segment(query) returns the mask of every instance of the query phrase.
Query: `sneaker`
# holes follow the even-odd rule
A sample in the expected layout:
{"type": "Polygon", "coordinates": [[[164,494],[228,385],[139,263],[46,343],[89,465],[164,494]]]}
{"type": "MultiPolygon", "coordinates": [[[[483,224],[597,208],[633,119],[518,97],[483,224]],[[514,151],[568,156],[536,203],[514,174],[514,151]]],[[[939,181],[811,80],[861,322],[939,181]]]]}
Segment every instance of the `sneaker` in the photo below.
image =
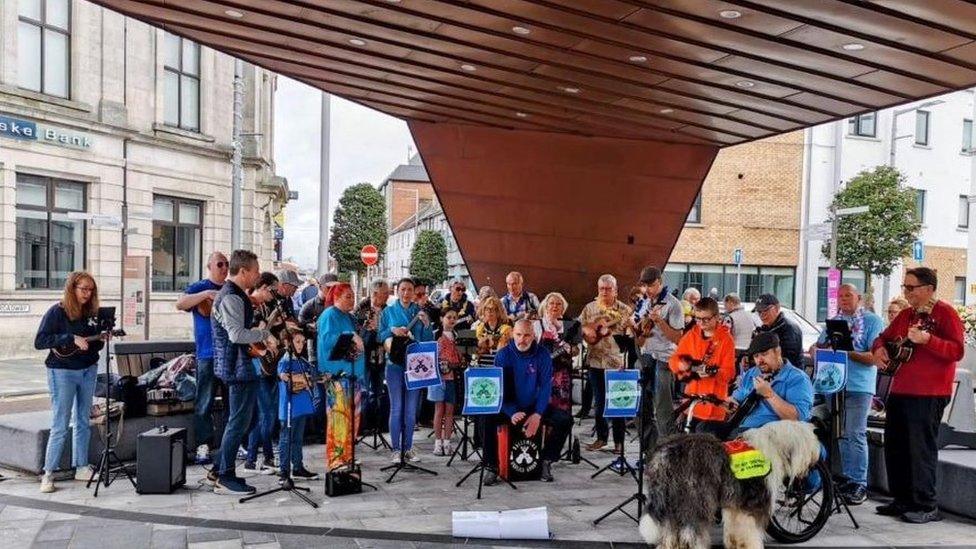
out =
{"type": "Polygon", "coordinates": [[[258,468],[255,462],[251,461],[245,461],[243,468],[244,472],[249,473],[258,473],[258,468]]]}
{"type": "Polygon", "coordinates": [[[74,478],[77,482],[78,481],[88,482],[89,480],[96,481],[99,479],[99,474],[89,467],[79,467],[81,468],[76,468],[74,478]]]}
{"type": "Polygon", "coordinates": [[[52,473],[44,473],[40,480],[40,493],[51,493],[55,491],[55,487],[52,473]]]}
{"type": "Polygon", "coordinates": [[[292,477],[294,480],[311,481],[318,480],[320,476],[316,473],[309,471],[303,467],[300,468],[292,472],[292,477]]]}
{"type": "Polygon", "coordinates": [[[899,516],[908,511],[908,508],[897,502],[893,502],[888,504],[884,504],[876,507],[875,512],[880,515],[885,516],[890,516],[894,517],[899,516]]]}
{"type": "Polygon", "coordinates": [[[202,444],[197,447],[194,462],[197,465],[206,465],[212,463],[212,459],[210,456],[210,447],[206,444],[202,444]]]}
{"type": "Polygon", "coordinates": [[[859,505],[863,503],[867,500],[867,491],[865,486],[851,483],[841,494],[841,496],[848,505],[859,505]]]}
{"type": "Polygon", "coordinates": [[[541,468],[540,479],[544,482],[553,482],[554,480],[551,471],[551,466],[550,462],[546,460],[541,460],[541,468]]]}
{"type": "Polygon", "coordinates": [[[208,471],[203,481],[205,485],[211,486],[215,486],[218,480],[218,474],[215,468],[208,471]]]}
{"type": "Polygon", "coordinates": [[[594,451],[599,450],[603,448],[607,445],[607,442],[603,440],[597,439],[586,445],[586,449],[589,451],[594,451]]]}
{"type": "Polygon", "coordinates": [[[941,513],[936,509],[925,511],[909,511],[901,515],[901,520],[908,523],[917,524],[924,524],[930,522],[937,522],[943,520],[941,513]]]}
{"type": "Polygon", "coordinates": [[[443,448],[443,444],[441,439],[435,439],[433,451],[433,455],[438,456],[444,456],[443,448]]]}
{"type": "Polygon", "coordinates": [[[419,456],[415,453],[413,449],[404,451],[404,460],[409,462],[416,463],[421,461],[419,456]]]}
{"type": "Polygon", "coordinates": [[[247,450],[243,446],[238,448],[236,459],[246,461],[247,459],[247,450]]]}
{"type": "Polygon", "coordinates": [[[276,473],[277,469],[273,458],[269,459],[266,458],[262,463],[260,467],[260,473],[266,475],[273,475],[276,473]]]}
{"type": "Polygon", "coordinates": [[[442,455],[446,456],[450,456],[453,454],[454,450],[453,444],[448,440],[444,440],[442,446],[443,453],[442,455]]]}
{"type": "Polygon", "coordinates": [[[401,453],[398,451],[393,451],[391,455],[391,460],[390,458],[391,463],[396,464],[400,463],[401,459],[401,453]]]}
{"type": "Polygon", "coordinates": [[[247,484],[243,480],[233,477],[222,477],[217,480],[214,489],[214,493],[222,495],[249,495],[256,492],[255,488],[247,484]]]}
{"type": "Polygon", "coordinates": [[[610,466],[610,470],[617,473],[621,475],[626,474],[627,470],[624,460],[620,457],[616,458],[610,466]]]}

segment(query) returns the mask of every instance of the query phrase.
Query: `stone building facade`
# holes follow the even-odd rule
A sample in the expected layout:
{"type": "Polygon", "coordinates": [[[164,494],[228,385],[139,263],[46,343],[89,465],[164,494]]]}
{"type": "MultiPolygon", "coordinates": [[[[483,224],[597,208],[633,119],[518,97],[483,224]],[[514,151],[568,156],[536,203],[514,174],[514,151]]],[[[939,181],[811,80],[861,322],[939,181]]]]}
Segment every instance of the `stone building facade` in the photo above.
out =
{"type": "MultiPolygon", "coordinates": [[[[120,306],[123,257],[150,257],[149,309],[143,319],[152,338],[176,339],[191,336],[190,316],[175,310],[174,302],[186,284],[205,276],[205,258],[214,250],[229,251],[231,240],[231,161],[235,62],[231,57],[80,0],[0,2],[0,252],[0,355],[21,356],[33,353],[32,342],[41,316],[61,295],[64,279],[70,270],[85,269],[95,275],[104,305],[120,306]]],[[[245,63],[243,118],[244,145],[242,246],[254,250],[270,269],[274,253],[272,219],[287,201],[287,182],[275,175],[272,145],[274,74],[245,63]]]]}

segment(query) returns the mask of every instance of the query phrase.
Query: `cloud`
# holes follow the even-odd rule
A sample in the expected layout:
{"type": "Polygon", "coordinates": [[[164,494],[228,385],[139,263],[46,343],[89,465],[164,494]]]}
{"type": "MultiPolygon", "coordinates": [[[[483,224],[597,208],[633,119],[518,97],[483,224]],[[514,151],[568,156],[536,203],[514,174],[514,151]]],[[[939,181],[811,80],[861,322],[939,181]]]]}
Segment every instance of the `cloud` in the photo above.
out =
{"type": "MultiPolygon", "coordinates": [[[[276,173],[288,179],[290,189],[299,191],[299,200],[288,202],[282,257],[291,257],[303,267],[315,267],[317,259],[319,207],[321,94],[317,89],[279,75],[275,99],[274,144],[276,173]]],[[[413,141],[404,121],[336,97],[331,96],[330,175],[330,217],[342,193],[347,187],[362,182],[378,185],[397,165],[407,162],[409,147],[413,147],[413,141]]]]}

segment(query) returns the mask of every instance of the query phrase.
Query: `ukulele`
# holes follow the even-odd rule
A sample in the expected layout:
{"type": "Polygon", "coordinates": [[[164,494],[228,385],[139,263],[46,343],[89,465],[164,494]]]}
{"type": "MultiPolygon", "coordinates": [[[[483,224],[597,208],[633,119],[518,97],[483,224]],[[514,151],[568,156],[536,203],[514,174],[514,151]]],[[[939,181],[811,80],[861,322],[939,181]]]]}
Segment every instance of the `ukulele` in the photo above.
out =
{"type": "MultiPolygon", "coordinates": [[[[71,343],[61,346],[53,348],[52,351],[58,358],[68,358],[81,352],[81,349],[72,341],[71,343]]],[[[104,339],[104,333],[99,333],[94,335],[84,337],[85,341],[90,343],[104,339]]],[[[110,334],[114,337],[119,337],[127,335],[124,330],[118,329],[120,330],[113,330],[110,334]]]]}
{"type": "MultiPolygon", "coordinates": [[[[885,343],[884,345],[889,357],[888,367],[883,369],[879,368],[878,372],[883,375],[894,376],[899,368],[912,359],[916,344],[909,339],[907,335],[885,343]]],[[[931,332],[935,326],[931,313],[933,303],[919,308],[915,313],[915,317],[914,321],[911,325],[923,331],[931,332]]]]}

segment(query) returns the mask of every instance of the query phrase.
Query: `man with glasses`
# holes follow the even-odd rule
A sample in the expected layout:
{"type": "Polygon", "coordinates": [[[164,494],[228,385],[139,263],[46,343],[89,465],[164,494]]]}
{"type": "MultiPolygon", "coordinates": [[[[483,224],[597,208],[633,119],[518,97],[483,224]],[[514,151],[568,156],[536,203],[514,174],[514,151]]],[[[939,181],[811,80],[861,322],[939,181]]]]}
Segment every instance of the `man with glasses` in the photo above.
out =
{"type": "Polygon", "coordinates": [[[937,497],[938,434],[943,412],[950,399],[957,361],[964,357],[963,327],[959,316],[951,305],[934,297],[937,286],[937,277],[934,270],[924,267],[906,270],[902,288],[910,307],[901,311],[872,345],[877,366],[884,372],[892,366],[891,350],[895,346],[909,344],[914,348],[911,356],[894,374],[886,406],[885,437],[885,462],[890,492],[895,497],[892,503],[879,506],[875,512],[887,516],[898,516],[905,522],[920,524],[943,519],[938,510],[937,497]]]}
{"type": "Polygon", "coordinates": [[[507,275],[505,280],[508,292],[501,300],[507,314],[513,321],[522,318],[528,318],[537,314],[539,309],[540,302],[537,296],[530,292],[524,291],[524,279],[522,274],[517,271],[512,271],[507,275]]]}
{"type": "MultiPolygon", "coordinates": [[[[694,306],[691,314],[696,325],[682,336],[669,362],[670,369],[678,380],[686,382],[685,395],[709,395],[723,401],[727,399],[729,386],[735,375],[735,342],[728,327],[721,322],[717,300],[709,297],[701,298],[694,306]]],[[[715,432],[720,429],[726,418],[725,410],[717,405],[699,401],[691,411],[693,429],[697,432],[715,432]]]]}
{"type": "Polygon", "coordinates": [[[756,329],[756,334],[763,333],[775,333],[779,340],[783,358],[796,367],[802,369],[804,368],[803,356],[802,333],[800,328],[793,322],[787,319],[782,312],[778,298],[772,294],[762,294],[755,303],[754,312],[758,314],[762,324],[756,329]]]}
{"type": "Polygon", "coordinates": [[[467,317],[469,320],[458,322],[455,326],[455,330],[462,330],[469,329],[475,317],[475,309],[472,303],[468,299],[465,291],[466,287],[463,281],[459,280],[455,280],[451,283],[449,295],[441,302],[440,313],[442,315],[450,310],[456,311],[459,319],[467,317]]]}
{"type": "Polygon", "coordinates": [[[228,259],[221,251],[215,251],[210,254],[207,263],[208,277],[188,286],[176,302],[176,309],[192,313],[194,328],[197,390],[194,411],[194,433],[197,446],[195,460],[197,464],[205,464],[210,462],[210,440],[213,434],[213,425],[211,416],[213,400],[214,378],[212,328],[210,315],[215,297],[223,285],[228,275],[228,259]]]}

